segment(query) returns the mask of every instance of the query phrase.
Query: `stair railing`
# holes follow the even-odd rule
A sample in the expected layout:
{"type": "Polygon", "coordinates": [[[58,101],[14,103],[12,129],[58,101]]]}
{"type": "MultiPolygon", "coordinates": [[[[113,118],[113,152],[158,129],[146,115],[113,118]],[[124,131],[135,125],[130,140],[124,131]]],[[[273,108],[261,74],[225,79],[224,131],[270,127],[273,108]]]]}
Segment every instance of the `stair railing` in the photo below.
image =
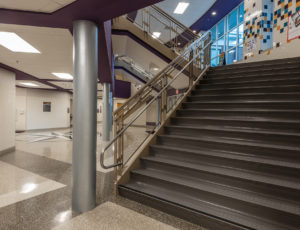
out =
{"type": "Polygon", "coordinates": [[[147,82],[153,78],[154,76],[155,75],[146,70],[141,66],[138,64],[131,58],[125,55],[115,56],[115,67],[122,67],[126,69],[131,72],[132,72],[144,81],[147,82]]]}
{"type": "Polygon", "coordinates": [[[164,11],[158,7],[153,5],[137,11],[136,17],[131,17],[131,14],[127,15],[127,19],[133,23],[146,33],[159,41],[163,44],[172,49],[179,54],[187,47],[193,42],[197,40],[200,36],[192,31],[192,30],[181,23],[164,11]]]}
{"type": "Polygon", "coordinates": [[[210,65],[211,33],[207,32],[200,38],[191,44],[181,55],[176,58],[146,84],[134,95],[129,99],[119,108],[113,114],[113,138],[103,149],[100,154],[100,163],[103,169],[115,168],[115,181],[117,181],[118,176],[122,174],[126,165],[139,149],[143,148],[143,144],[159,129],[174,110],[181,100],[193,86],[206,72],[210,65]],[[114,163],[109,165],[104,164],[104,154],[110,149],[113,153],[114,163]]]}

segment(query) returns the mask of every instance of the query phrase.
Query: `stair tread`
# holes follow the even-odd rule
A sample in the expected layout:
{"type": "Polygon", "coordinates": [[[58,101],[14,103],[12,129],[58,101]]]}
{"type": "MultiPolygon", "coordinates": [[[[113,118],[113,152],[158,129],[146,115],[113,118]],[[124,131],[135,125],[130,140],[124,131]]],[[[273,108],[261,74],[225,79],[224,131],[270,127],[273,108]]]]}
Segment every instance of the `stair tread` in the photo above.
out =
{"type": "Polygon", "coordinates": [[[278,222],[276,224],[275,220],[268,220],[263,218],[259,215],[255,215],[243,212],[237,209],[220,204],[216,202],[212,202],[204,199],[193,196],[180,192],[161,187],[156,186],[149,184],[132,181],[125,185],[121,185],[120,187],[128,188],[152,196],[156,197],[165,201],[171,202],[177,204],[181,206],[190,208],[199,212],[205,213],[221,219],[229,221],[233,223],[242,225],[249,226],[254,229],[266,230],[295,229],[278,222]]]}
{"type": "Polygon", "coordinates": [[[186,162],[173,159],[169,159],[151,156],[141,157],[142,161],[143,160],[171,165],[176,167],[203,171],[221,175],[229,176],[234,178],[238,178],[245,179],[251,181],[257,181],[268,184],[285,187],[300,190],[300,181],[290,180],[285,177],[272,177],[272,175],[254,172],[255,171],[249,171],[241,169],[233,168],[220,165],[216,165],[205,163],[206,162],[196,164],[191,162],[186,162]]]}
{"type": "Polygon", "coordinates": [[[230,121],[242,121],[240,122],[246,121],[253,122],[276,123],[298,123],[299,121],[300,120],[288,119],[269,118],[267,119],[257,118],[253,118],[240,116],[232,117],[234,116],[226,117],[217,117],[211,116],[205,117],[206,116],[197,117],[185,116],[175,117],[177,119],[203,120],[211,120],[230,121]]]}
{"type": "MultiPolygon", "coordinates": [[[[218,97],[229,96],[279,96],[293,96],[298,95],[299,97],[300,93],[298,92],[281,92],[263,93],[259,93],[253,92],[255,93],[226,93],[225,95],[215,94],[209,94],[193,95],[189,97],[193,97],[212,96],[218,97]]],[[[204,90],[198,89],[193,90],[195,91],[201,92],[204,90]]]]}
{"type": "Polygon", "coordinates": [[[141,175],[153,178],[158,180],[162,180],[165,182],[169,182],[199,190],[220,195],[226,197],[232,198],[265,207],[276,209],[281,211],[290,213],[300,215],[300,207],[299,203],[292,201],[279,197],[273,196],[273,194],[264,194],[228,185],[210,181],[199,178],[192,177],[188,177],[177,173],[163,170],[164,171],[158,171],[145,168],[147,169],[141,169],[133,170],[132,173],[141,175]]]}
{"type": "Polygon", "coordinates": [[[210,149],[203,147],[197,149],[189,149],[164,145],[151,145],[151,148],[166,150],[179,151],[189,153],[202,155],[206,156],[210,156],[227,159],[240,160],[242,161],[256,163],[261,164],[265,164],[275,166],[285,167],[290,168],[300,169],[300,160],[299,162],[291,161],[287,161],[283,159],[279,159],[254,155],[239,152],[233,151],[220,150],[210,149]]]}
{"type": "Polygon", "coordinates": [[[252,99],[234,99],[236,100],[231,99],[230,101],[219,100],[215,100],[201,101],[200,102],[196,101],[188,102],[184,102],[184,104],[192,104],[190,105],[197,104],[213,104],[217,103],[224,104],[234,104],[245,103],[262,104],[268,103],[269,104],[280,104],[284,103],[291,104],[300,103],[300,99],[296,100],[298,101],[284,100],[286,99],[280,100],[274,100],[260,99],[256,100],[252,99]]]}
{"type": "Polygon", "coordinates": [[[287,150],[296,151],[300,151],[300,147],[294,147],[283,145],[279,145],[269,144],[261,142],[255,141],[250,141],[243,139],[232,138],[224,137],[207,137],[209,136],[194,137],[179,135],[170,135],[162,134],[158,136],[160,137],[175,138],[185,140],[204,141],[223,143],[229,144],[240,145],[251,147],[260,147],[274,149],[287,150]]]}
{"type": "MultiPolygon", "coordinates": [[[[209,72],[204,80],[211,80],[209,79],[216,80],[228,80],[243,79],[252,78],[256,78],[271,77],[275,74],[273,73],[268,73],[250,74],[250,73],[245,76],[230,76],[222,77],[212,78],[214,77],[209,78],[210,74],[209,72]]],[[[290,79],[298,79],[299,76],[292,77],[289,75],[296,75],[300,74],[300,71],[289,71],[288,74],[290,79]]],[[[277,76],[286,75],[285,73],[279,73],[275,75],[276,77],[277,76]]]]}
{"type": "MultiPolygon", "coordinates": [[[[238,111],[255,112],[257,111],[262,112],[282,112],[282,110],[276,109],[254,109],[232,108],[220,109],[216,108],[212,108],[206,109],[207,108],[202,109],[188,108],[184,108],[186,109],[181,109],[178,111],[187,111],[185,110],[192,111],[190,110],[199,111],[225,111],[223,110],[235,111],[240,112],[238,111]]],[[[289,112],[300,112],[300,108],[298,109],[284,109],[284,111],[289,112]]]]}
{"type": "Polygon", "coordinates": [[[206,83],[202,83],[200,82],[199,86],[217,86],[221,85],[236,84],[241,84],[258,83],[269,83],[271,86],[275,81],[275,83],[278,82],[285,84],[286,84],[287,81],[298,81],[300,80],[300,76],[299,78],[293,78],[275,79],[253,79],[249,80],[246,78],[243,80],[236,82],[229,81],[225,83],[218,83],[216,82],[212,83],[208,82],[206,83]]]}
{"type": "Polygon", "coordinates": [[[226,124],[222,125],[224,126],[203,125],[195,127],[195,126],[174,125],[167,125],[164,127],[171,128],[180,128],[196,130],[211,130],[218,131],[222,130],[223,131],[238,132],[255,134],[260,133],[260,134],[277,135],[295,136],[300,137],[300,130],[299,133],[284,132],[280,131],[276,132],[275,134],[273,130],[272,130],[257,128],[246,128],[240,127],[226,126],[226,124]]]}
{"type": "Polygon", "coordinates": [[[264,68],[262,69],[257,68],[253,69],[254,68],[248,69],[250,68],[242,69],[243,70],[234,68],[230,71],[224,71],[220,73],[221,72],[210,72],[207,74],[212,75],[224,75],[231,74],[248,73],[253,73],[265,71],[273,71],[278,70],[285,73],[286,72],[293,69],[299,69],[300,67],[298,66],[293,65],[289,66],[285,65],[284,69],[280,66],[264,66],[264,68]]]}

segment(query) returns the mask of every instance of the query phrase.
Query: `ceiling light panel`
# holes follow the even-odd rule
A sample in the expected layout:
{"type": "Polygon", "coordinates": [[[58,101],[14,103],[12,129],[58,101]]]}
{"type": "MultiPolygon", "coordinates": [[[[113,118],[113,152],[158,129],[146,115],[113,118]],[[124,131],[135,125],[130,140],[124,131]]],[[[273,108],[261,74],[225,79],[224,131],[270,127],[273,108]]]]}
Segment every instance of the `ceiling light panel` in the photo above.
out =
{"type": "Polygon", "coordinates": [[[34,87],[38,87],[39,85],[33,83],[27,82],[21,82],[20,84],[25,86],[34,87]]]}
{"type": "Polygon", "coordinates": [[[179,2],[177,6],[174,11],[174,14],[183,14],[185,12],[189,5],[189,3],[185,2],[179,2]]]}
{"type": "Polygon", "coordinates": [[[54,75],[58,77],[59,78],[69,80],[73,80],[73,76],[71,74],[67,73],[51,73],[54,75]]]}
{"type": "Polygon", "coordinates": [[[40,53],[40,51],[35,48],[19,36],[15,33],[9,32],[1,32],[0,30],[0,45],[1,45],[14,52],[34,53],[40,53]]]}

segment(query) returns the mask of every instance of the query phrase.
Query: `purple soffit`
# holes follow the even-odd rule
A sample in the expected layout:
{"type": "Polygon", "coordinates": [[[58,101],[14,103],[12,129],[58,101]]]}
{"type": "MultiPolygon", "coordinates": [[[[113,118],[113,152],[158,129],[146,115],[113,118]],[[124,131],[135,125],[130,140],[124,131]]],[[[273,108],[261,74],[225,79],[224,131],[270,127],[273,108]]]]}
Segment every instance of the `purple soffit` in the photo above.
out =
{"type": "Polygon", "coordinates": [[[162,1],[163,0],[78,0],[52,13],[46,13],[23,11],[4,9],[0,9],[0,23],[11,24],[25,25],[45,27],[61,28],[65,28],[72,29],[72,22],[76,20],[88,20],[93,21],[97,24],[111,19],[127,13],[131,12],[162,1]]]}
{"type": "Polygon", "coordinates": [[[209,30],[210,29],[219,21],[225,16],[232,10],[242,2],[245,0],[217,0],[209,10],[197,21],[191,26],[191,30],[196,30],[197,32],[209,30]],[[213,12],[216,12],[216,15],[212,15],[213,12]]]}
{"type": "MultiPolygon", "coordinates": [[[[54,88],[55,90],[68,92],[70,91],[63,88],[53,84],[44,79],[40,79],[31,75],[16,69],[6,65],[2,63],[0,63],[0,68],[2,68],[8,71],[15,73],[16,77],[16,80],[23,80],[32,81],[36,81],[45,85],[47,85],[54,88]]],[[[56,80],[52,80],[50,81],[54,81],[56,80]]]]}

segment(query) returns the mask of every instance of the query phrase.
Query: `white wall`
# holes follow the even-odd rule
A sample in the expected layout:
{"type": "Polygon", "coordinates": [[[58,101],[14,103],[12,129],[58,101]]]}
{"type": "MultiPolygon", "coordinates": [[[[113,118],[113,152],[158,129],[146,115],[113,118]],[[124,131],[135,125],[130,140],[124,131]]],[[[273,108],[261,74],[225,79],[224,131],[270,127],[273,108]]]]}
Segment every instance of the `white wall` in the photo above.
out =
{"type": "Polygon", "coordinates": [[[7,71],[3,69],[0,69],[0,151],[4,151],[15,146],[15,91],[15,74],[7,71]]]}
{"type": "Polygon", "coordinates": [[[16,91],[16,130],[19,131],[25,131],[26,129],[26,103],[27,93],[27,89],[23,88],[18,88],[17,86],[16,91]]]}
{"type": "Polygon", "coordinates": [[[70,110],[70,94],[63,92],[51,91],[47,90],[29,89],[18,90],[16,95],[17,101],[17,108],[16,106],[17,113],[22,111],[25,102],[26,100],[25,117],[20,119],[20,114],[18,114],[17,124],[18,128],[26,130],[46,129],[59,128],[65,128],[70,127],[70,113],[68,113],[68,107],[70,110]],[[43,112],[43,102],[51,102],[51,112],[43,112]],[[25,119],[25,126],[24,124],[22,119],[25,119]]]}

